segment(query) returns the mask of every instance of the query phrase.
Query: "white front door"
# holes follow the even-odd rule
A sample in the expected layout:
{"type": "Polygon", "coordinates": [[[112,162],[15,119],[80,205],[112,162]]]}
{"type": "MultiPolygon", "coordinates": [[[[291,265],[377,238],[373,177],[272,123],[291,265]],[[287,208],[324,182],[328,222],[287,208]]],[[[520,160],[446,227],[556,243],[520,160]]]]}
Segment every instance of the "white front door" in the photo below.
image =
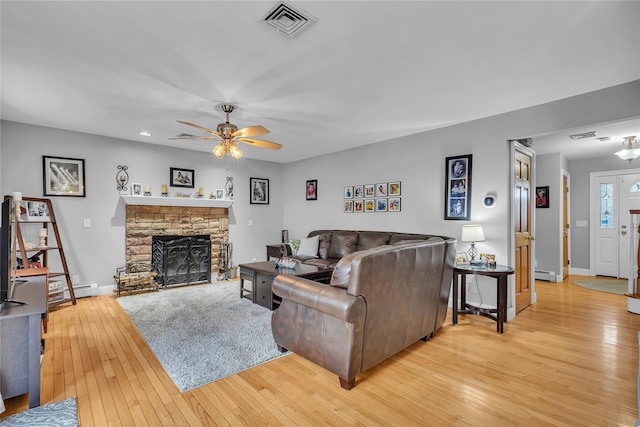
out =
{"type": "Polygon", "coordinates": [[[593,190],[595,205],[595,213],[597,220],[594,224],[595,248],[595,274],[621,278],[628,278],[629,273],[630,249],[629,245],[630,227],[630,218],[629,211],[632,199],[640,199],[640,174],[617,174],[615,175],[605,175],[596,177],[593,190]]]}

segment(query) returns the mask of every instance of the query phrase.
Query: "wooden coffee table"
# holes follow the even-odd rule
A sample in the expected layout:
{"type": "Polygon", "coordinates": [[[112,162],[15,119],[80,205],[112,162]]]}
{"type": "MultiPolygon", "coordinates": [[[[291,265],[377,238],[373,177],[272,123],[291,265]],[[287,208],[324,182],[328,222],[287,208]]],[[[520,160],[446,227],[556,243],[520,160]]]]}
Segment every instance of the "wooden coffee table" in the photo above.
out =
{"type": "Polygon", "coordinates": [[[297,276],[323,283],[329,284],[333,269],[297,263],[295,269],[277,267],[275,261],[266,261],[239,265],[240,273],[240,297],[249,298],[252,302],[273,310],[279,306],[281,298],[272,293],[272,283],[275,276],[281,274],[297,276]],[[244,285],[245,280],[250,281],[251,285],[248,289],[244,285]]]}

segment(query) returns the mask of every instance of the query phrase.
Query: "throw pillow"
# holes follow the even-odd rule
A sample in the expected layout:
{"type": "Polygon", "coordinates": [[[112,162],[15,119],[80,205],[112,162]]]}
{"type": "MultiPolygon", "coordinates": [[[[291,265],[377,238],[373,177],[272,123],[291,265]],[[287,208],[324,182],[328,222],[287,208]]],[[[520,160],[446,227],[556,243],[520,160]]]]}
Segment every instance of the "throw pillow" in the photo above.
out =
{"type": "Polygon", "coordinates": [[[290,239],[288,240],[287,240],[286,244],[290,246],[292,251],[291,255],[296,255],[298,251],[300,244],[300,240],[294,239],[290,239]]]}
{"type": "Polygon", "coordinates": [[[301,256],[317,258],[318,252],[319,240],[319,236],[317,235],[310,238],[305,238],[300,240],[300,245],[297,252],[296,256],[301,256]]]}
{"type": "Polygon", "coordinates": [[[331,242],[327,256],[332,259],[339,259],[351,253],[355,252],[358,238],[358,233],[354,231],[347,231],[341,230],[339,231],[333,231],[331,238],[331,242]]]}

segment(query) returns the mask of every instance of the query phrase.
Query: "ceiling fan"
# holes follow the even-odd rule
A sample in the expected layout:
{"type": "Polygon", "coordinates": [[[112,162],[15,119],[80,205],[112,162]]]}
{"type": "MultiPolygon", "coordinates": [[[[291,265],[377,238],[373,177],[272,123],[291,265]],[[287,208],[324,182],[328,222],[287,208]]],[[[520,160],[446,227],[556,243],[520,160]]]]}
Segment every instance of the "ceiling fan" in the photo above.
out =
{"type": "Polygon", "coordinates": [[[268,134],[269,130],[262,126],[258,125],[248,127],[240,129],[235,125],[229,122],[229,114],[235,109],[234,105],[221,105],[222,111],[226,113],[226,122],[218,124],[216,131],[191,123],[185,121],[177,120],[177,122],[208,132],[211,136],[197,136],[184,133],[169,139],[192,139],[215,140],[220,142],[217,146],[213,148],[213,154],[222,159],[228,153],[235,158],[241,158],[243,154],[236,144],[245,143],[257,147],[279,150],[283,145],[273,142],[251,138],[252,137],[268,134]]]}

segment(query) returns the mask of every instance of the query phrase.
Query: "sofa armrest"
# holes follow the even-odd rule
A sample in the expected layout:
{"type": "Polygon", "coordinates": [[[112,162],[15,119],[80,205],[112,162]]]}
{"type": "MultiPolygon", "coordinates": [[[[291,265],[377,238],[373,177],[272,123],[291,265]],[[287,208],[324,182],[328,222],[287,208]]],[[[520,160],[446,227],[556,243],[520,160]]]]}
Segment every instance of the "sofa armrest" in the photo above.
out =
{"type": "Polygon", "coordinates": [[[311,308],[351,323],[362,317],[365,312],[365,302],[361,297],[357,297],[347,294],[345,289],[331,286],[323,284],[299,277],[288,275],[277,275],[273,281],[272,289],[275,294],[285,299],[311,308]]]}

